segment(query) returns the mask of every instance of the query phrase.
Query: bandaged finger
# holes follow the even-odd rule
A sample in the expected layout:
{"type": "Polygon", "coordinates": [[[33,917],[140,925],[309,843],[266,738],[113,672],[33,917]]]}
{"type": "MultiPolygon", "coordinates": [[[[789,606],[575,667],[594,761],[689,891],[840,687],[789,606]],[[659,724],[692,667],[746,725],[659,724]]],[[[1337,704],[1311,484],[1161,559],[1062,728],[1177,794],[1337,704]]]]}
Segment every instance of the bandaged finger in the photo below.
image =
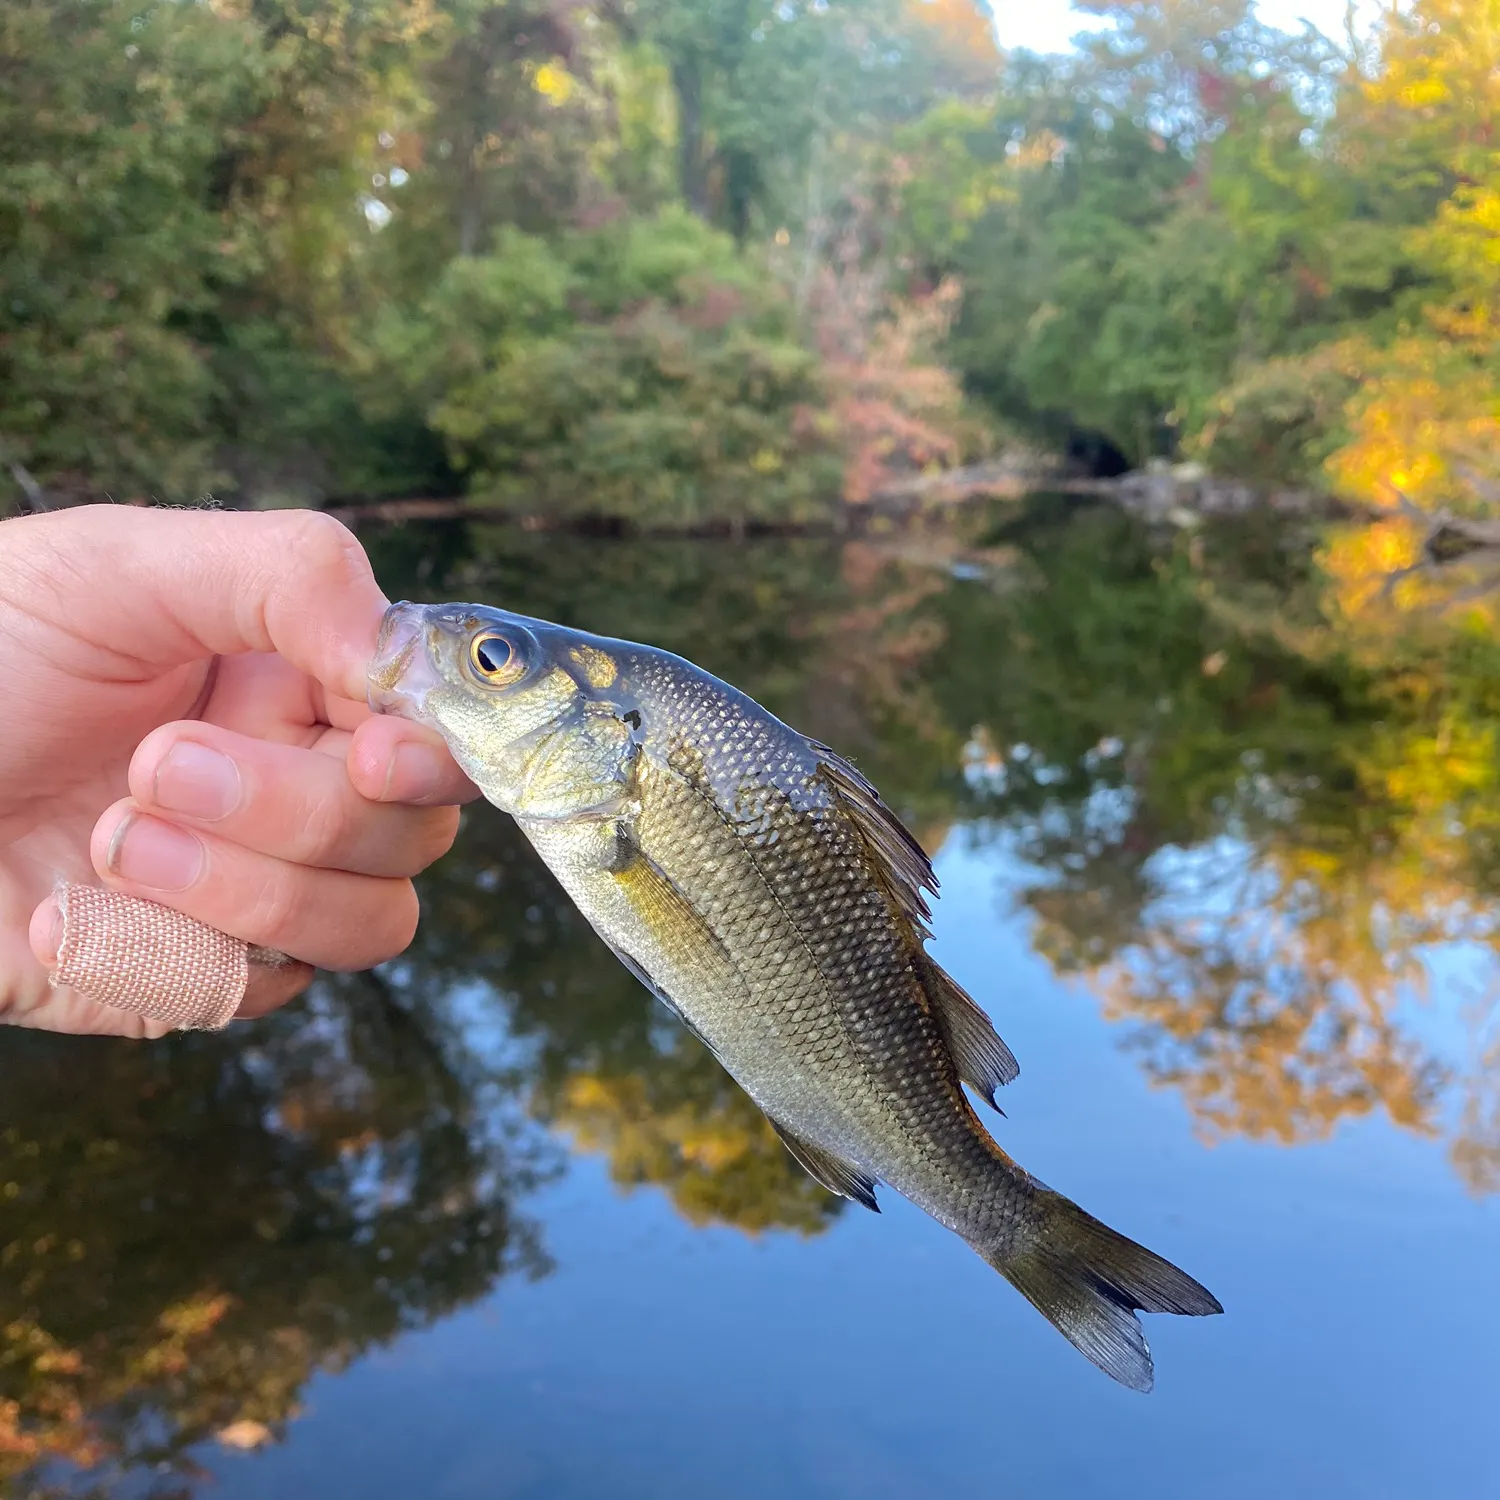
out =
{"type": "MultiPolygon", "coordinates": [[[[100,1004],[188,1030],[217,1030],[227,1025],[245,998],[253,952],[246,943],[161,904],[112,891],[65,882],[59,885],[55,895],[61,926],[51,983],[79,991],[100,1004]]],[[[281,960],[282,956],[255,952],[254,958],[281,960]]]]}

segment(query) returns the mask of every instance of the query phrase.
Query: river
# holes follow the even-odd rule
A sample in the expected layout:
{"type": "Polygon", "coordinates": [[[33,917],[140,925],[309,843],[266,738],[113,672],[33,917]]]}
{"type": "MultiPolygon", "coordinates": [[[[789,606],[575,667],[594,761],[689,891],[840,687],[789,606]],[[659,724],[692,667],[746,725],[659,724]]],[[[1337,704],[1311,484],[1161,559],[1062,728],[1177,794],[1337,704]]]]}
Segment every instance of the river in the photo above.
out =
{"type": "Polygon", "coordinates": [[[990,1013],[1022,1062],[998,1139],[1029,1170],[1205,1281],[1226,1306],[1222,1319],[1146,1319],[1158,1375],[1145,1399],[1105,1380],[962,1244],[887,1191],[879,1217],[829,1197],[805,1177],[715,1061],[614,963],[502,815],[470,808],[456,850],[422,881],[424,924],[411,952],[374,975],[331,978],[274,1019],[147,1046],[0,1031],[0,1494],[395,1500],[902,1500],[954,1495],[1401,1500],[1500,1493],[1495,1414],[1500,1402],[1500,964],[1500,637],[1470,615],[1401,614],[1362,586],[1355,542],[1329,554],[1274,520],[1155,532],[1113,509],[1042,498],[1001,511],[962,549],[897,537],[749,542],[605,540],[464,525],[392,528],[368,539],[392,595],[480,599],[682,651],[857,760],[936,857],[935,953],[990,1013]]]}

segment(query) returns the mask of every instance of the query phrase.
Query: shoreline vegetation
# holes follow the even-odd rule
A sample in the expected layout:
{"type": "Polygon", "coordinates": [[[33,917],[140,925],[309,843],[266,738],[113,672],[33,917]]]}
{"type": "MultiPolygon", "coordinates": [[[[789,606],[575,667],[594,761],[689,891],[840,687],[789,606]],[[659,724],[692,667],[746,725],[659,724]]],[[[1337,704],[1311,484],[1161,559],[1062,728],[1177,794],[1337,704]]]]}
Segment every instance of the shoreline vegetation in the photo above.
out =
{"type": "Polygon", "coordinates": [[[1500,20],[1492,0],[1417,0],[1340,39],[1265,27],[1245,0],[1087,0],[1106,27],[1063,56],[999,52],[984,0],[833,0],[815,5],[676,0],[369,0],[356,6],[285,0],[135,7],[118,0],[17,0],[0,26],[0,435],[0,503],[11,509],[84,500],[324,506],[354,517],[464,513],[650,534],[805,532],[884,524],[1043,487],[1115,499],[1150,516],[1246,509],[1367,514],[1414,527],[1490,525],[1500,468],[1500,20]]]}

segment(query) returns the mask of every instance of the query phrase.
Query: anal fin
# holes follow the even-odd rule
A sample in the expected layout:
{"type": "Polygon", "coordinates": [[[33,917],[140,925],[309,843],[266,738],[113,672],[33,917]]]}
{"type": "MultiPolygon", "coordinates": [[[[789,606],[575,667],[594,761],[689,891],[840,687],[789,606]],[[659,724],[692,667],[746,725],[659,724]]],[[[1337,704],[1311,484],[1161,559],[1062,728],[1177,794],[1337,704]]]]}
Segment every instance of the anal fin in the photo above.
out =
{"type": "Polygon", "coordinates": [[[999,1110],[995,1097],[996,1091],[1019,1075],[1018,1061],[982,1009],[941,967],[924,955],[918,960],[918,971],[962,1080],[982,1095],[991,1106],[999,1110]]]}
{"type": "Polygon", "coordinates": [[[767,1116],[771,1124],[794,1158],[814,1179],[830,1192],[859,1203],[875,1212],[880,1212],[875,1194],[875,1180],[860,1169],[829,1152],[800,1138],[773,1118],[767,1116]]]}

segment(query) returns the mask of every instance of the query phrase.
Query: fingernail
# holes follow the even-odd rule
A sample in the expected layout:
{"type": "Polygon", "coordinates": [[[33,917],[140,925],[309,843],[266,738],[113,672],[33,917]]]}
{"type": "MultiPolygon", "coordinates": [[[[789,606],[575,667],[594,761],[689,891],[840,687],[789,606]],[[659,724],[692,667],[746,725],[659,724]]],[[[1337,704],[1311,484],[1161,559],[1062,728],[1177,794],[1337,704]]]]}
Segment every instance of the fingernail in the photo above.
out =
{"type": "Polygon", "coordinates": [[[242,793],[240,774],[234,761],[219,751],[190,741],[174,744],[158,766],[154,781],[154,800],[163,809],[210,821],[226,817],[239,806],[242,793]]]}
{"type": "Polygon", "coordinates": [[[29,929],[29,938],[34,952],[46,968],[51,969],[56,966],[63,940],[64,926],[63,912],[56,897],[52,897],[41,904],[33,914],[29,929]]]}
{"type": "Polygon", "coordinates": [[[172,825],[134,812],[126,814],[110,839],[106,857],[106,868],[113,874],[135,884],[161,891],[180,891],[192,885],[203,872],[205,849],[196,837],[172,825]]]}
{"type": "Polygon", "coordinates": [[[439,794],[444,787],[447,767],[443,756],[433,748],[418,744],[405,744],[397,747],[386,783],[387,800],[406,802],[421,802],[439,794]]]}

